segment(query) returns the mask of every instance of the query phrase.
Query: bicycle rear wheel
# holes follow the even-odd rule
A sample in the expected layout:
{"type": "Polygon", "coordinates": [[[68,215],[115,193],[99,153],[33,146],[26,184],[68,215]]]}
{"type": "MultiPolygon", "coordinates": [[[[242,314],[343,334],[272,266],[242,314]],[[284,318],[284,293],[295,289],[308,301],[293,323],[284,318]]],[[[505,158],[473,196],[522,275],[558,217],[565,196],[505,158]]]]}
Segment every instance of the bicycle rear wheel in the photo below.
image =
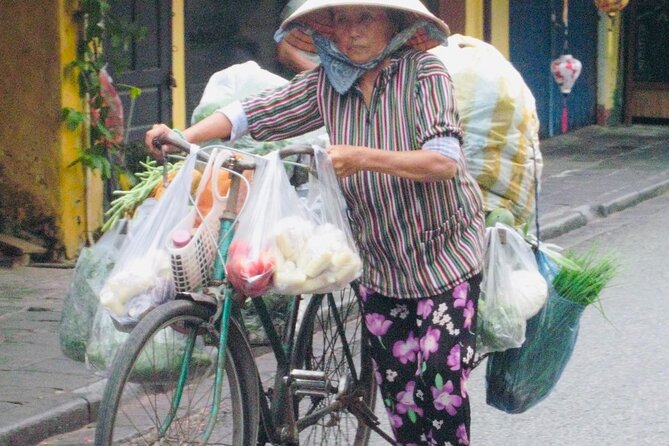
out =
{"type": "Polygon", "coordinates": [[[367,424],[360,422],[349,410],[347,404],[354,400],[365,404],[373,412],[376,399],[377,387],[368,350],[367,334],[362,325],[361,308],[359,300],[350,287],[333,294],[331,302],[328,295],[313,295],[306,309],[296,340],[296,352],[293,363],[293,368],[325,372],[325,387],[327,391],[325,395],[294,395],[294,401],[298,425],[302,424],[300,428],[300,445],[326,444],[331,445],[351,445],[362,446],[367,444],[371,430],[367,424]],[[330,411],[321,418],[305,421],[334,403],[339,400],[344,406],[339,410],[330,411]],[[335,316],[339,317],[345,329],[345,337],[340,336],[335,316]],[[351,369],[346,356],[346,348],[350,349],[353,365],[351,369]]]}
{"type": "MultiPolygon", "coordinates": [[[[215,384],[218,344],[217,330],[208,330],[206,325],[214,313],[214,308],[185,300],[175,300],[162,305],[152,311],[136,326],[127,342],[118,353],[114,361],[101,403],[96,431],[96,445],[109,445],[200,444],[209,421],[215,384]],[[184,356],[188,357],[188,339],[196,340],[187,365],[187,377],[180,399],[175,397],[184,356]],[[179,402],[174,414],[169,410],[179,402]]],[[[258,379],[249,350],[243,348],[244,338],[237,324],[231,321],[225,359],[225,372],[221,385],[221,399],[215,425],[206,444],[241,446],[255,444],[259,425],[259,402],[258,379]]]]}

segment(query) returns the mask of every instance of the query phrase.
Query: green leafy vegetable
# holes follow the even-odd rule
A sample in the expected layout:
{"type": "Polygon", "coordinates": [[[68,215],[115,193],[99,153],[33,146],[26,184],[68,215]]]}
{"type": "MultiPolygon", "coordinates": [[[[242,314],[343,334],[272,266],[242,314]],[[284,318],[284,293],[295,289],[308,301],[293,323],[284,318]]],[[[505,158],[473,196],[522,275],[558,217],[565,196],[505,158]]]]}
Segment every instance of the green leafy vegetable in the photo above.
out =
{"type": "Polygon", "coordinates": [[[610,254],[597,259],[594,250],[591,249],[583,254],[578,254],[572,251],[565,253],[565,257],[575,263],[579,268],[570,268],[562,267],[553,280],[553,285],[557,293],[564,298],[583,305],[591,305],[599,302],[599,297],[601,292],[616,274],[618,269],[618,264],[614,256],[610,254]]]}

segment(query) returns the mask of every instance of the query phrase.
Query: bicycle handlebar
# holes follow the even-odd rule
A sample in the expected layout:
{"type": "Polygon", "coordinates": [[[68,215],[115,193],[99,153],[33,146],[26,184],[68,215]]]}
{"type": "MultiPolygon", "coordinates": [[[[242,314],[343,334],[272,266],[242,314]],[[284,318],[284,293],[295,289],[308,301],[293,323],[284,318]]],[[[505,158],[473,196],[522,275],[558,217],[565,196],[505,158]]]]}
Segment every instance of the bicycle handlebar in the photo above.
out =
{"type": "MultiPolygon", "coordinates": [[[[171,131],[161,138],[154,138],[152,143],[155,148],[161,148],[162,145],[169,144],[187,153],[196,152],[201,151],[198,145],[196,150],[192,150],[192,146],[195,146],[182,138],[175,131],[171,131]]],[[[297,155],[309,155],[313,156],[314,150],[312,146],[307,144],[296,144],[280,149],[279,152],[279,156],[283,159],[290,156],[297,155]]]]}

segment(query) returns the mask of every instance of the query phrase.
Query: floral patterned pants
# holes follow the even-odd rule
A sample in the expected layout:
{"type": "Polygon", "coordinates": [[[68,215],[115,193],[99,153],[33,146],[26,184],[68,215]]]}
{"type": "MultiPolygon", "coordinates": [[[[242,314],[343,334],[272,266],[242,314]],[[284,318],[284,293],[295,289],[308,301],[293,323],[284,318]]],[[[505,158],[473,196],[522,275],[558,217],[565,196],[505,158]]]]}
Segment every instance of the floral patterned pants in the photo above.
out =
{"type": "Polygon", "coordinates": [[[384,404],[398,445],[468,445],[470,433],[470,410],[466,383],[474,363],[475,345],[476,310],[481,276],[477,275],[442,295],[418,299],[400,299],[387,297],[361,287],[360,293],[366,325],[370,335],[376,379],[380,386],[384,404]]]}

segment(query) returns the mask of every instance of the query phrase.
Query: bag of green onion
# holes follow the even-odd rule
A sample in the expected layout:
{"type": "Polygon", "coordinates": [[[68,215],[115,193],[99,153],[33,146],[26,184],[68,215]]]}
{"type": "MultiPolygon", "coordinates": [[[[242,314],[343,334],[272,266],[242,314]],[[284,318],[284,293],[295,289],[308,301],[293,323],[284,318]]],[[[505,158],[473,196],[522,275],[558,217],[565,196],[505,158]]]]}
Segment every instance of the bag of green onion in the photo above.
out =
{"type": "Polygon", "coordinates": [[[547,397],[555,387],[571,357],[578,335],[580,318],[585,308],[589,305],[599,306],[601,311],[600,292],[614,276],[617,268],[614,260],[610,255],[596,261],[592,251],[580,256],[570,252],[565,255],[570,264],[577,264],[578,268],[560,267],[542,251],[538,250],[536,255],[539,269],[549,283],[549,294],[545,308],[527,322],[526,333],[526,340],[521,347],[491,354],[488,358],[486,374],[486,403],[507,413],[523,413],[547,397]]]}

